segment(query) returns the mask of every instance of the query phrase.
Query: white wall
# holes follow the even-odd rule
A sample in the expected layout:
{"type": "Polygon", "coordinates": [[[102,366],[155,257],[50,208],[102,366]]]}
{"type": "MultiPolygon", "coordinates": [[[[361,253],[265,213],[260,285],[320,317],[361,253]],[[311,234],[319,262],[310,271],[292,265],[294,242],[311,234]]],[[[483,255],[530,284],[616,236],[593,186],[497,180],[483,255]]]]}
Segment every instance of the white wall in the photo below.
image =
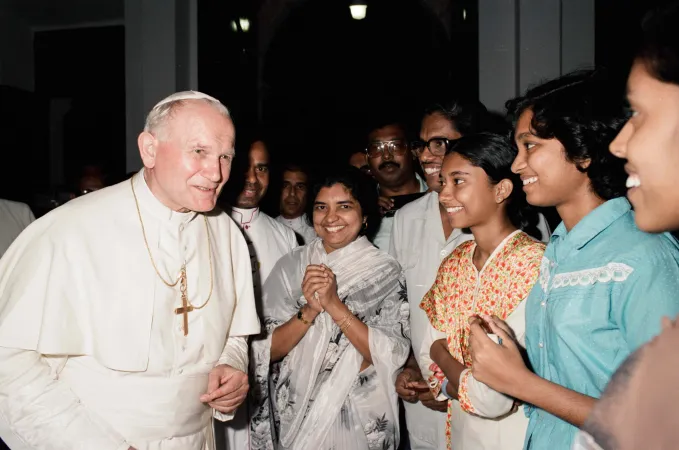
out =
{"type": "Polygon", "coordinates": [[[34,91],[34,62],[33,33],[28,25],[8,12],[0,11],[0,84],[30,91],[34,91]]]}

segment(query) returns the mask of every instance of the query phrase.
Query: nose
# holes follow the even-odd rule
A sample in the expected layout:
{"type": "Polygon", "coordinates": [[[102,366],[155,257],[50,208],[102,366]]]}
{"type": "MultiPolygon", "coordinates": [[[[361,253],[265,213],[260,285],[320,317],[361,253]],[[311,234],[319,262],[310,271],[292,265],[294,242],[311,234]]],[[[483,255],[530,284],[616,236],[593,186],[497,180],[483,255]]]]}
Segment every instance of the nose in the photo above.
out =
{"type": "Polygon", "coordinates": [[[388,161],[393,160],[393,154],[389,146],[385,146],[384,151],[383,149],[382,159],[388,161]]]}
{"type": "Polygon", "coordinates": [[[609,147],[610,152],[615,156],[619,158],[626,159],[627,155],[627,144],[633,133],[633,125],[628,121],[616,137],[611,143],[609,147]]]}
{"type": "Polygon", "coordinates": [[[525,150],[519,149],[516,157],[511,166],[511,171],[516,174],[520,174],[524,170],[526,166],[525,150]]]}
{"type": "Polygon", "coordinates": [[[255,166],[250,166],[247,171],[245,175],[245,179],[247,182],[254,183],[257,181],[255,170],[255,166]]]}
{"type": "Polygon", "coordinates": [[[214,159],[210,158],[211,159],[207,159],[203,172],[203,176],[207,179],[215,183],[221,182],[223,178],[222,169],[219,158],[214,159]]]}

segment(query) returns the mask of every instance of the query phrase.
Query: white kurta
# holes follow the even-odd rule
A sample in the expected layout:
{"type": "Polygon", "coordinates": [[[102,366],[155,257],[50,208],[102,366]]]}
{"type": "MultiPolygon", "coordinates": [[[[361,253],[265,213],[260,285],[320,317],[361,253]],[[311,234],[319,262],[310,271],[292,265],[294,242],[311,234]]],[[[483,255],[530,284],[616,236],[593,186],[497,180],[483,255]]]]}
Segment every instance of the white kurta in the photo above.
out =
{"type": "MultiPolygon", "coordinates": [[[[212,410],[198,399],[206,391],[208,372],[218,364],[227,364],[247,372],[247,335],[259,333],[246,243],[236,225],[221,211],[206,215],[210,232],[214,281],[212,297],[204,308],[189,313],[189,335],[183,336],[182,315],[174,315],[174,308],[181,306],[179,286],[168,288],[153,270],[144,241],[129,180],[119,184],[76,199],[41,218],[25,231],[0,262],[0,435],[13,450],[34,449],[64,450],[69,449],[126,450],[130,445],[140,450],[200,450],[210,445],[212,410]]],[[[172,212],[155,198],[140,175],[133,178],[148,241],[156,266],[166,280],[177,280],[182,263],[186,262],[189,298],[196,307],[204,303],[210,289],[207,234],[202,214],[172,212]]]]}
{"type": "MultiPolygon", "coordinates": [[[[297,239],[294,231],[261,211],[259,208],[250,209],[232,208],[230,213],[233,220],[242,230],[249,248],[252,267],[252,276],[256,301],[258,305],[257,311],[261,311],[261,287],[280,258],[298,246],[297,239]]],[[[239,409],[234,420],[226,424],[226,450],[248,450],[250,446],[249,425],[249,413],[246,407],[239,409]]]]}
{"type": "MultiPolygon", "coordinates": [[[[390,253],[401,265],[405,273],[410,311],[411,342],[416,358],[422,353],[422,346],[430,326],[428,318],[419,306],[422,299],[434,282],[441,262],[461,243],[473,238],[471,234],[467,234],[455,229],[446,241],[439,211],[438,193],[432,192],[406,205],[395,214],[391,236],[390,253]]],[[[418,403],[413,404],[405,402],[406,420],[412,450],[435,449],[445,449],[447,444],[445,435],[446,413],[434,411],[418,403]]],[[[429,373],[428,367],[431,361],[422,361],[419,357],[417,362],[424,374],[429,373]]]]}
{"type": "Polygon", "coordinates": [[[302,245],[308,244],[316,238],[317,234],[312,226],[310,226],[307,222],[306,214],[303,215],[294,219],[287,219],[280,215],[275,219],[279,222],[285,225],[290,228],[295,232],[301,237],[303,241],[302,245]]]}
{"type": "MultiPolygon", "coordinates": [[[[373,244],[384,251],[389,251],[394,217],[382,217],[378,230],[373,240],[373,244]]],[[[428,191],[428,186],[424,180],[416,172],[416,177],[420,186],[420,193],[428,191]]]]}
{"type": "Polygon", "coordinates": [[[12,243],[26,227],[33,222],[35,218],[30,208],[26,204],[0,199],[0,258],[5,253],[12,243]]]}

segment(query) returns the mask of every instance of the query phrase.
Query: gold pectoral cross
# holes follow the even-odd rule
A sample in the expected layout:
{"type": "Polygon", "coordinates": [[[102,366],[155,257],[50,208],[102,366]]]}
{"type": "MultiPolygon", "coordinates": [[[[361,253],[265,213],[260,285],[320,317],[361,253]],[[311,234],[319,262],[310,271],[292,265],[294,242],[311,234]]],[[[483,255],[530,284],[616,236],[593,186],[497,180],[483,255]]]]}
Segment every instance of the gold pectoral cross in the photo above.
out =
{"type": "Polygon", "coordinates": [[[181,270],[180,277],[180,290],[181,294],[182,306],[175,309],[175,315],[183,314],[183,324],[184,336],[188,336],[188,313],[194,310],[194,307],[189,303],[187,295],[187,287],[186,266],[184,265],[181,270]]]}

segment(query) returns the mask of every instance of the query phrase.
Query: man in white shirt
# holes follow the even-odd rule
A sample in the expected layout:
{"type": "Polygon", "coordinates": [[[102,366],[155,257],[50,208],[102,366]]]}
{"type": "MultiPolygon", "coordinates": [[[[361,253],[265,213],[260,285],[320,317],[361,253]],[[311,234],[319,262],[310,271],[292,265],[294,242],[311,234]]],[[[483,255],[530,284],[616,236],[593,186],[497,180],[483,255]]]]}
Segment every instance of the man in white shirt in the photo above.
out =
{"type": "MultiPolygon", "coordinates": [[[[255,298],[258,305],[257,310],[261,312],[261,288],[277,261],[298,245],[294,231],[260,210],[260,204],[268,189],[270,180],[270,156],[265,143],[261,140],[256,139],[251,142],[248,153],[247,166],[243,174],[239,174],[241,182],[229,186],[230,201],[233,205],[230,209],[231,218],[242,230],[247,242],[251,259],[255,298]]],[[[249,450],[249,416],[247,408],[241,408],[234,419],[226,425],[226,450],[249,450]]]]}
{"type": "Polygon", "coordinates": [[[397,121],[384,120],[375,127],[368,135],[368,142],[366,150],[366,159],[371,173],[379,184],[380,208],[383,215],[379,228],[373,240],[374,246],[388,252],[394,212],[399,208],[428,190],[428,186],[415,172],[413,155],[409,150],[409,144],[405,126],[397,121]]]}
{"type": "Polygon", "coordinates": [[[0,258],[5,253],[12,243],[26,227],[36,219],[28,205],[21,203],[0,199],[0,258]]]}
{"type": "Polygon", "coordinates": [[[216,199],[229,176],[234,150],[235,131],[227,109],[217,99],[191,91],[174,94],[154,106],[137,141],[144,167],[133,179],[75,199],[40,219],[22,233],[0,261],[0,435],[12,450],[60,450],[83,449],[112,450],[200,450],[213,448],[212,416],[226,421],[247,396],[248,335],[259,333],[245,239],[227,215],[215,209],[216,199]]]}
{"type": "MultiPolygon", "coordinates": [[[[445,428],[447,401],[439,402],[434,399],[424,381],[430,374],[429,366],[431,362],[425,338],[430,321],[419,306],[422,298],[432,286],[441,262],[462,242],[473,239],[472,235],[451,227],[444,208],[439,204],[438,193],[441,188],[439,176],[445,153],[453,141],[463,135],[483,131],[499,131],[495,122],[480,103],[468,103],[451,102],[443,105],[434,105],[426,110],[421,124],[420,139],[413,142],[410,147],[419,160],[424,173],[429,190],[424,196],[406,205],[395,214],[390,245],[390,254],[398,260],[405,272],[410,308],[412,354],[396,382],[397,391],[404,401],[411,449],[445,449],[447,445],[445,428]]],[[[541,231],[548,236],[546,221],[542,217],[540,227],[541,231]]]]}
{"type": "Polygon", "coordinates": [[[308,244],[318,236],[313,227],[309,225],[305,212],[307,205],[307,194],[309,186],[308,174],[302,167],[292,164],[288,164],[283,168],[281,196],[280,201],[280,215],[275,219],[292,229],[297,235],[300,245],[308,244]]]}

